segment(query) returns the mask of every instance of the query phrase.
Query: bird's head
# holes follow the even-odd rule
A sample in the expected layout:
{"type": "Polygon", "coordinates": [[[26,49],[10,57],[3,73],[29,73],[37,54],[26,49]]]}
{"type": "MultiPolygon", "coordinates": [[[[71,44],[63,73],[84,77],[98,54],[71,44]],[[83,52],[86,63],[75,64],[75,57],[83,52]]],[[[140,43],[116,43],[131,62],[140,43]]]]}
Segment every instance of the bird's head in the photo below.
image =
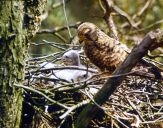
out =
{"type": "Polygon", "coordinates": [[[79,43],[82,44],[83,42],[90,41],[96,41],[98,39],[98,35],[97,30],[98,30],[97,26],[96,26],[92,23],[86,22],[84,23],[83,23],[78,27],[77,32],[79,39],[79,43]]]}
{"type": "Polygon", "coordinates": [[[79,66],[80,65],[80,61],[78,52],[74,50],[71,50],[63,54],[62,58],[62,62],[63,61],[65,65],[70,66],[79,66]]]}

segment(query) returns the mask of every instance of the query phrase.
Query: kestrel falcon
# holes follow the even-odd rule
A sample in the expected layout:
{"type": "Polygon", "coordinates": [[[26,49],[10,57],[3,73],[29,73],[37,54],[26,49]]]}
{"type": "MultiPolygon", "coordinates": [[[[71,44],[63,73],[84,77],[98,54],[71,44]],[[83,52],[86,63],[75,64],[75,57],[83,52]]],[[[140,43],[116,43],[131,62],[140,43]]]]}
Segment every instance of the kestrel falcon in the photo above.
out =
{"type": "Polygon", "coordinates": [[[118,66],[123,62],[127,55],[127,51],[126,53],[127,47],[124,46],[126,45],[120,44],[120,42],[112,38],[107,35],[96,26],[95,25],[91,23],[85,22],[78,27],[77,32],[79,39],[79,41],[82,45],[83,43],[83,48],[86,55],[93,64],[95,65],[103,71],[107,70],[108,71],[112,73],[117,67],[118,66]]]}

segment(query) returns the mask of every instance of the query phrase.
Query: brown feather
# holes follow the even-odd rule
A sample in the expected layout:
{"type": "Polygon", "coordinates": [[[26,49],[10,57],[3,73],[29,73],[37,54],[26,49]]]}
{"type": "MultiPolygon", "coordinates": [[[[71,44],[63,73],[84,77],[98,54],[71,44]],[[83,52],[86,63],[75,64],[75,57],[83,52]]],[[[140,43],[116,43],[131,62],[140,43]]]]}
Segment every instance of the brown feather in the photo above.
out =
{"type": "Polygon", "coordinates": [[[111,38],[99,29],[98,27],[91,23],[86,23],[88,22],[81,24],[78,28],[78,36],[80,41],[83,41],[83,45],[84,51],[86,55],[92,63],[101,69],[102,71],[107,70],[111,72],[112,72],[123,62],[127,55],[126,51],[120,43],[120,42],[112,38],[111,38]]]}

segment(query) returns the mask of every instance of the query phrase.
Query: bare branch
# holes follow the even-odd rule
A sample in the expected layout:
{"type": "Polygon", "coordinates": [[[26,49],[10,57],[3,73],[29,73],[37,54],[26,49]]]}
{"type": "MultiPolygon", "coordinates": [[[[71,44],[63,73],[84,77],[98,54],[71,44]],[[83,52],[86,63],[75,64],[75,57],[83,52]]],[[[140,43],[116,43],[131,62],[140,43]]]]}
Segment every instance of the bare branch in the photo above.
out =
{"type": "MultiPolygon", "coordinates": [[[[67,26],[63,27],[57,27],[53,29],[43,29],[38,31],[37,34],[47,34],[45,33],[53,34],[57,32],[58,32],[62,31],[67,30],[67,26]]],[[[79,25],[80,24],[82,23],[80,22],[75,23],[77,24],[71,24],[70,23],[69,28],[73,28],[76,29],[79,25]]]]}
{"type": "Polygon", "coordinates": [[[60,106],[66,109],[68,109],[70,108],[62,104],[57,101],[54,100],[47,96],[43,93],[30,87],[29,87],[22,85],[18,84],[14,84],[14,86],[28,90],[39,94],[40,95],[44,97],[51,102],[60,106]]]}

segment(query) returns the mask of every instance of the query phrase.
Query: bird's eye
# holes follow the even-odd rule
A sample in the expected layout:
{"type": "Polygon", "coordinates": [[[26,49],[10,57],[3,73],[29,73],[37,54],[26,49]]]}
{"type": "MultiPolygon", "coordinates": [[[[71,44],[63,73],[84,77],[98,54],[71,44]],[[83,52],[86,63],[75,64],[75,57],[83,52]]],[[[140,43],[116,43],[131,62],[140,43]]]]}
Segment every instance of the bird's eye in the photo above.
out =
{"type": "Polygon", "coordinates": [[[68,56],[65,56],[65,58],[68,58],[68,56]]]}
{"type": "Polygon", "coordinates": [[[93,31],[89,29],[89,32],[88,30],[86,34],[85,32],[85,37],[90,40],[95,41],[98,39],[97,32],[95,31],[93,31]]]}
{"type": "Polygon", "coordinates": [[[86,78],[87,76],[87,74],[84,74],[83,77],[86,78]]]}

